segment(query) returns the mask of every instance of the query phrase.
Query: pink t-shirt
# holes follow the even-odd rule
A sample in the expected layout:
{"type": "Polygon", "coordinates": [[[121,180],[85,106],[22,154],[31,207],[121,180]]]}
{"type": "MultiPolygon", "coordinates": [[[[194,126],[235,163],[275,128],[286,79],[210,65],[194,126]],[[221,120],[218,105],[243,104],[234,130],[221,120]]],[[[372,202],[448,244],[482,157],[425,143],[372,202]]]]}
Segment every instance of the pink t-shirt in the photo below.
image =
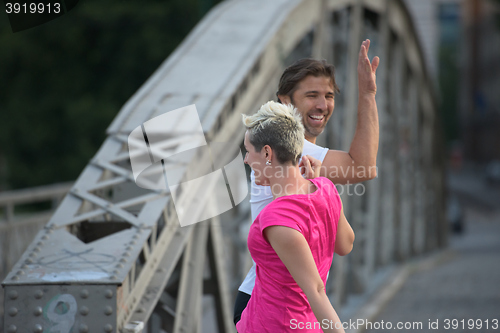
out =
{"type": "Polygon", "coordinates": [[[326,283],[327,274],[332,264],[338,222],[341,209],[341,202],[337,190],[331,181],[326,178],[321,177],[310,180],[316,185],[317,190],[310,194],[296,194],[277,198],[264,208],[254,221],[249,231],[248,242],[249,250],[256,265],[256,282],[249,302],[236,326],[238,333],[289,332],[322,332],[319,324],[314,325],[317,321],[306,297],[272,247],[263,235],[263,231],[266,227],[278,225],[290,227],[302,233],[308,243],[323,283],[326,283]],[[308,325],[317,329],[302,330],[298,328],[308,325]]]}

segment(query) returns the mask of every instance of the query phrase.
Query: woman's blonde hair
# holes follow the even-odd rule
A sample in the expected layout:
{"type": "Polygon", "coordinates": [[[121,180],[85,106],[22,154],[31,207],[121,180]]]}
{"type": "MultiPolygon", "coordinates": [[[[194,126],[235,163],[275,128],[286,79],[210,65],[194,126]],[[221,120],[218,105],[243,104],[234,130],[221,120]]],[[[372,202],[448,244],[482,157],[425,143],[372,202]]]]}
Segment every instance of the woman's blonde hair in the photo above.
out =
{"type": "Polygon", "coordinates": [[[249,141],[255,148],[258,153],[265,145],[269,145],[273,150],[276,155],[278,161],[282,164],[289,162],[296,166],[299,161],[302,153],[304,141],[304,128],[301,117],[297,110],[291,105],[286,105],[272,101],[269,101],[260,108],[258,112],[250,116],[243,115],[243,123],[249,132],[249,141]]]}

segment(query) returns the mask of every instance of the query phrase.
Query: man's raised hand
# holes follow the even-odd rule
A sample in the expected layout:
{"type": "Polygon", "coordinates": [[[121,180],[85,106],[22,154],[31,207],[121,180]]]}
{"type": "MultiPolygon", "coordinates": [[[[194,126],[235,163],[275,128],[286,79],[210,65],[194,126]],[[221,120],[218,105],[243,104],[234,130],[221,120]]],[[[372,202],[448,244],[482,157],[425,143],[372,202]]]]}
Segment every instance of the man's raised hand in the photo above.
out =
{"type": "Polygon", "coordinates": [[[366,94],[371,94],[375,95],[377,90],[376,81],[376,70],[379,64],[379,57],[375,56],[371,63],[368,57],[368,52],[371,40],[367,39],[363,41],[360,49],[358,61],[358,81],[359,95],[366,94]]]}

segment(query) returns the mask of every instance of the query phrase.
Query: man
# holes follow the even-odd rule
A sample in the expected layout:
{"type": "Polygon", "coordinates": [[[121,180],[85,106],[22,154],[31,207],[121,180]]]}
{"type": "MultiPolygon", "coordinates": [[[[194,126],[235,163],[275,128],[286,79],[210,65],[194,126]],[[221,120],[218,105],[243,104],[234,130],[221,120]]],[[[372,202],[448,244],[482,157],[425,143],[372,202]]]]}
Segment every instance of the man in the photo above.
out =
{"type": "MultiPolygon", "coordinates": [[[[376,92],[376,70],[380,60],[376,56],[371,63],[368,57],[370,40],[364,40],[361,46],[358,59],[358,116],[356,130],[349,152],[328,149],[315,145],[317,136],[322,133],[333,112],[335,92],[339,91],[335,81],[334,72],[334,67],[323,61],[319,61],[312,59],[302,59],[288,67],[284,72],[280,80],[277,95],[279,102],[286,104],[293,104],[301,114],[305,130],[305,137],[303,155],[309,155],[323,162],[319,176],[327,177],[336,184],[345,184],[361,182],[376,177],[376,160],[379,136],[378,115],[375,98],[376,92]]],[[[254,263],[239,289],[235,305],[234,322],[238,322],[245,307],[249,300],[255,281],[255,265],[254,263]]],[[[255,184],[253,171],[251,177],[251,212],[253,221],[264,207],[271,202],[273,197],[269,188],[255,184]]]]}

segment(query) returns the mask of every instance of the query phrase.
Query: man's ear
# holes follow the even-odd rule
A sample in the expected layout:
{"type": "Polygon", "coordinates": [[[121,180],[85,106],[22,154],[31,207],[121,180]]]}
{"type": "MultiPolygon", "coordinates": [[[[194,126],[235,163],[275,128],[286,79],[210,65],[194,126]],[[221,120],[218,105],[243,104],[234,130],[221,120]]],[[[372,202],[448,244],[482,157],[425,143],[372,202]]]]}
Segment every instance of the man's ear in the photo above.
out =
{"type": "Polygon", "coordinates": [[[285,105],[292,104],[291,101],[290,97],[287,95],[278,95],[278,99],[282,102],[281,103],[285,105]]]}

